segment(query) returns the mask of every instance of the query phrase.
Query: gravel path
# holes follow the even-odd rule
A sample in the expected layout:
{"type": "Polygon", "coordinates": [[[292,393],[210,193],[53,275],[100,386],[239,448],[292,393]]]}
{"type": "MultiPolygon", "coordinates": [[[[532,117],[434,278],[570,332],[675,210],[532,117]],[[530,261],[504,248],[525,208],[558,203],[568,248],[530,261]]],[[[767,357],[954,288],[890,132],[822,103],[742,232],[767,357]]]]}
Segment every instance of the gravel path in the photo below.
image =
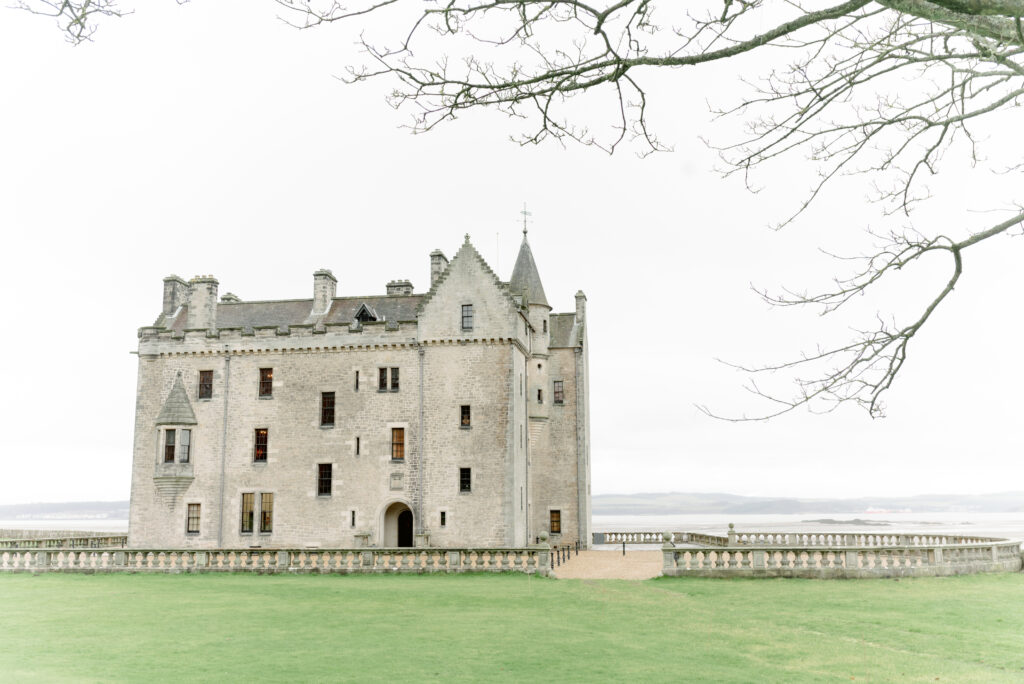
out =
{"type": "Polygon", "coordinates": [[[581,551],[578,556],[573,555],[569,561],[554,568],[554,575],[560,579],[620,579],[641,580],[660,576],[662,567],[662,551],[627,549],[625,556],[619,551],[581,551]]]}

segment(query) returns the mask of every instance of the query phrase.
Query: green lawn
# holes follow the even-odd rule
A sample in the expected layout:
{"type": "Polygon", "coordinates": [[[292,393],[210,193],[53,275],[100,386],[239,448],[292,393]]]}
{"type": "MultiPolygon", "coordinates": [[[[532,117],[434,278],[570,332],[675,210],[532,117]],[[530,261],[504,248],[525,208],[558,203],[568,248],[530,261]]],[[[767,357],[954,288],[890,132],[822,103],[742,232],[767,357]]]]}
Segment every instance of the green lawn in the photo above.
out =
{"type": "Polygon", "coordinates": [[[484,681],[665,681],[764,682],[835,681],[1024,682],[1024,574],[862,581],[657,579],[643,582],[553,580],[515,575],[410,576],[94,575],[0,575],[0,681],[484,681]]]}

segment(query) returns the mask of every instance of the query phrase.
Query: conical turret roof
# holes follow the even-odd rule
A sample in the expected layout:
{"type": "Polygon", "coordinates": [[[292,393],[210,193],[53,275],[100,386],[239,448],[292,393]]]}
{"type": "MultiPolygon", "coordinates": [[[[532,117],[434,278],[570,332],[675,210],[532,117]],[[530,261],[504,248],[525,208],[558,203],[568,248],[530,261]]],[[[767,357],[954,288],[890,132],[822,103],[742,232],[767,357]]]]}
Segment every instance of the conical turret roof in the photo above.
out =
{"type": "Polygon", "coordinates": [[[156,425],[174,424],[179,425],[193,425],[197,422],[182,381],[181,373],[179,372],[156,420],[156,425]]]}
{"type": "Polygon", "coordinates": [[[550,307],[546,298],[539,274],[528,242],[525,233],[509,284],[510,292],[524,295],[526,301],[530,304],[540,304],[550,307]]]}

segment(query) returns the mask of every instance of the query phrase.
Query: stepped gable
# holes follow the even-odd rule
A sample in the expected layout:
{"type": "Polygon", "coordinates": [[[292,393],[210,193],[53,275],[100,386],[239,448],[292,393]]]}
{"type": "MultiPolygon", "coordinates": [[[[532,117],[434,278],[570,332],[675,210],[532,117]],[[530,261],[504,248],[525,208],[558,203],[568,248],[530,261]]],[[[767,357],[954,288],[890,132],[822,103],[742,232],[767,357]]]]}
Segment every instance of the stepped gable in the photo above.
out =
{"type": "Polygon", "coordinates": [[[522,294],[524,298],[524,303],[533,304],[538,304],[550,307],[546,298],[537,267],[524,230],[524,236],[509,284],[510,291],[516,294],[522,294]]]}
{"type": "MultiPolygon", "coordinates": [[[[266,301],[223,302],[217,304],[216,322],[218,329],[301,326],[315,323],[347,325],[351,323],[363,304],[375,312],[379,320],[396,321],[415,321],[418,307],[424,295],[412,295],[396,296],[378,295],[378,296],[334,298],[327,314],[310,317],[313,299],[266,301]]],[[[161,316],[157,321],[157,325],[178,332],[185,331],[188,308],[186,304],[173,319],[161,316]]]]}
{"type": "Polygon", "coordinates": [[[176,377],[172,387],[156,419],[155,425],[196,425],[197,421],[183,384],[181,372],[176,377]]]}
{"type": "Polygon", "coordinates": [[[454,263],[461,258],[475,259],[485,273],[490,275],[496,286],[510,301],[513,306],[518,308],[518,303],[512,298],[508,282],[502,282],[471,243],[469,234],[465,234],[465,241],[458,251],[448,263],[445,269],[436,280],[427,294],[423,295],[417,310],[417,316],[424,306],[430,301],[446,279],[454,263]]]}

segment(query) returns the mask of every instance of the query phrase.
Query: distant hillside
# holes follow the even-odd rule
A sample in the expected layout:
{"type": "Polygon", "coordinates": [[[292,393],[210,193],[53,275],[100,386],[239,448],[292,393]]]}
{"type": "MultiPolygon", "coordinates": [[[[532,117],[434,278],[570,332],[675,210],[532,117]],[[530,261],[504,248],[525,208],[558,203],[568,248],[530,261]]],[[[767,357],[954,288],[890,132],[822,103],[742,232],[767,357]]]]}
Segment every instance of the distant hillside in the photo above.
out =
{"type": "Polygon", "coordinates": [[[76,502],[54,503],[40,503],[9,505],[0,505],[0,520],[82,520],[93,519],[128,520],[129,501],[115,501],[113,502],[76,502]]]}
{"type": "Polygon", "coordinates": [[[643,493],[623,495],[596,495],[592,497],[592,513],[598,515],[727,514],[863,513],[869,510],[901,511],[908,509],[913,512],[987,512],[991,513],[1024,512],[1024,492],[1010,492],[982,495],[924,495],[909,497],[866,497],[851,499],[813,499],[749,497],[720,493],[672,493],[643,493]]]}

